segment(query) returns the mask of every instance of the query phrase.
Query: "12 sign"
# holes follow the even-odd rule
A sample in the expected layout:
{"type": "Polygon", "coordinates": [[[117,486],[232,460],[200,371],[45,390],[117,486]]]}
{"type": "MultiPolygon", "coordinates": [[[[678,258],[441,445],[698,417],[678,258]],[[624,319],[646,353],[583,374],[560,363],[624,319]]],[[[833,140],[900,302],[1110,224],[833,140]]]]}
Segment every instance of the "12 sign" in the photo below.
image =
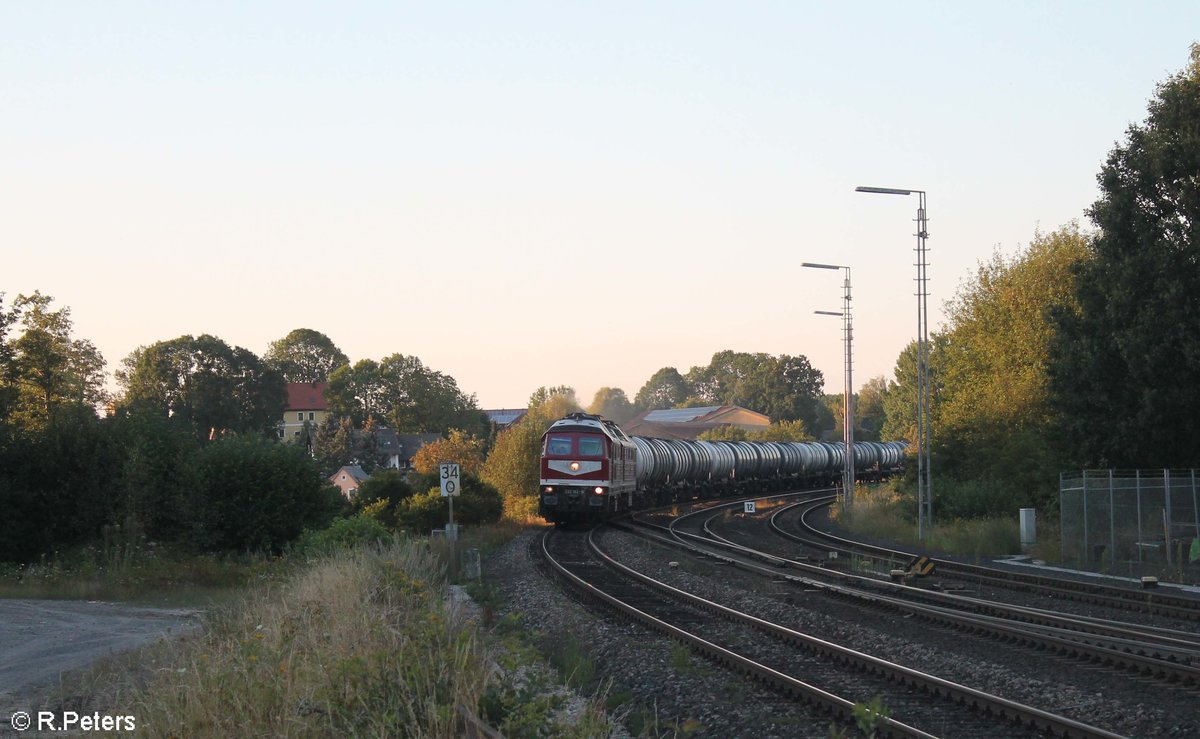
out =
{"type": "Polygon", "coordinates": [[[442,497],[458,496],[460,488],[460,465],[456,463],[447,463],[439,465],[442,497]]]}

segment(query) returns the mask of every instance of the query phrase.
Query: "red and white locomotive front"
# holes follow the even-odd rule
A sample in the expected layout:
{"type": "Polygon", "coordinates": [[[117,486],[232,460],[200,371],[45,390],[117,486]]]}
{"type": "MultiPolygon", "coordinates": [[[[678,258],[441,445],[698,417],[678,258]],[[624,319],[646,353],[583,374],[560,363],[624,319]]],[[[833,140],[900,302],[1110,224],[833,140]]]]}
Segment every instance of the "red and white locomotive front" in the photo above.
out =
{"type": "Polygon", "coordinates": [[[576,413],[559,420],[544,434],[540,467],[539,514],[550,521],[561,522],[600,520],[615,512],[630,509],[635,486],[636,447],[613,423],[598,416],[576,413]]]}

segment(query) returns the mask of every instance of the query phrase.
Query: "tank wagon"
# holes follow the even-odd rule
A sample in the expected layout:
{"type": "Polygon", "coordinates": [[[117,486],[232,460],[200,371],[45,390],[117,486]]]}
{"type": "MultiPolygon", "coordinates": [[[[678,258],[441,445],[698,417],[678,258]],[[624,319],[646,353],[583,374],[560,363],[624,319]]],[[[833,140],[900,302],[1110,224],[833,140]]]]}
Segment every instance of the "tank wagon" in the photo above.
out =
{"type": "MultiPolygon", "coordinates": [[[[771,492],[795,487],[831,484],[841,479],[844,459],[844,444],[814,442],[690,441],[626,435],[614,422],[595,415],[575,412],[555,422],[543,436],[540,463],[539,515],[555,523],[598,521],[629,510],[681,501],[745,493],[771,492]]],[[[863,481],[878,480],[900,469],[907,442],[855,442],[854,449],[856,478],[863,481]]]]}

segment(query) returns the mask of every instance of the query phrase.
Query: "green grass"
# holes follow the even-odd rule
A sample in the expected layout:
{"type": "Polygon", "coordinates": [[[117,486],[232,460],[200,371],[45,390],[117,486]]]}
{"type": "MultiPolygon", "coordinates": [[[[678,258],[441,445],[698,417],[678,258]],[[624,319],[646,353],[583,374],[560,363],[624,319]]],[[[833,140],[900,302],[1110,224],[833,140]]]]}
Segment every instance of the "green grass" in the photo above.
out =
{"type": "Polygon", "coordinates": [[[113,560],[88,547],[29,565],[0,564],[0,598],[111,600],[166,606],[198,607],[227,602],[248,585],[261,586],[279,582],[294,569],[287,560],[263,555],[245,555],[229,556],[188,554],[163,548],[150,547],[134,555],[113,560]]]}
{"type": "MultiPolygon", "coordinates": [[[[860,487],[856,494],[853,508],[848,511],[833,509],[833,516],[839,524],[858,534],[914,546],[920,545],[916,525],[909,504],[887,486],[860,487]]],[[[925,543],[928,548],[953,554],[973,556],[998,556],[1020,552],[1019,523],[1015,514],[1011,517],[991,517],[935,521],[925,543]]]]}

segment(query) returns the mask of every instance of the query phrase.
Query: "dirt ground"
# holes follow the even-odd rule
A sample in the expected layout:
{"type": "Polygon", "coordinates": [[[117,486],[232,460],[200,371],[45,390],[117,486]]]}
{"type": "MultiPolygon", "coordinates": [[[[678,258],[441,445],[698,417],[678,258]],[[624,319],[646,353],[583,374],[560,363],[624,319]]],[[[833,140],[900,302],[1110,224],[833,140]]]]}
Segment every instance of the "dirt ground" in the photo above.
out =
{"type": "Polygon", "coordinates": [[[171,638],[199,627],[199,612],[194,610],[150,608],[101,602],[41,600],[0,600],[0,736],[10,736],[10,717],[16,711],[29,711],[40,694],[57,685],[63,673],[87,667],[101,659],[160,638],[171,638]]]}

